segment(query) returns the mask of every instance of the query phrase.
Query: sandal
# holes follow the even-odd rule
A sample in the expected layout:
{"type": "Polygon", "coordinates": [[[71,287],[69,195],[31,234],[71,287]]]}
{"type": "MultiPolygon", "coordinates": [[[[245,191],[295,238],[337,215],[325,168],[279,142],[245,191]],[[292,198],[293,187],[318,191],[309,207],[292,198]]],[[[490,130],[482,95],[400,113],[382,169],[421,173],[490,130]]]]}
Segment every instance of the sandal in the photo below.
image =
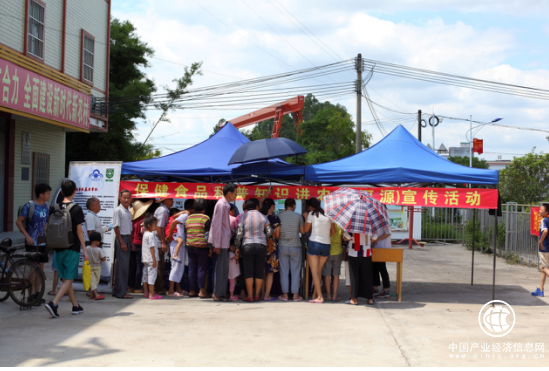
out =
{"type": "Polygon", "coordinates": [[[263,300],[259,297],[256,297],[255,296],[254,301],[260,301],[263,300]]]}
{"type": "Polygon", "coordinates": [[[376,303],[372,300],[371,304],[368,300],[366,304],[372,306],[376,305],[374,304],[376,303]]]}
{"type": "Polygon", "coordinates": [[[309,300],[309,303],[323,304],[324,302],[324,300],[318,299],[312,299],[314,300],[309,300]]]}
{"type": "Polygon", "coordinates": [[[128,294],[126,294],[122,297],[116,297],[119,299],[133,299],[133,296],[128,294]]]}
{"type": "Polygon", "coordinates": [[[254,298],[246,298],[242,299],[243,301],[248,302],[254,302],[254,298]]]}
{"type": "Polygon", "coordinates": [[[355,304],[350,301],[352,300],[347,300],[343,303],[350,305],[357,306],[358,304],[359,303],[355,304]]]}
{"type": "Polygon", "coordinates": [[[210,295],[205,295],[203,296],[199,295],[197,296],[201,299],[208,299],[213,297],[210,295]]]}
{"type": "Polygon", "coordinates": [[[183,294],[182,294],[178,292],[174,292],[173,294],[168,293],[167,296],[170,297],[183,297],[183,294]]]}
{"type": "Polygon", "coordinates": [[[339,298],[336,298],[332,299],[332,302],[340,302],[340,299],[339,298]]]}
{"type": "Polygon", "coordinates": [[[99,295],[93,299],[98,300],[102,300],[106,298],[102,295],[99,295]]]}
{"type": "Polygon", "coordinates": [[[199,295],[195,293],[196,294],[190,295],[191,294],[187,295],[191,298],[196,297],[200,296],[199,295]]]}
{"type": "Polygon", "coordinates": [[[278,300],[284,301],[288,301],[290,299],[283,297],[281,294],[278,298],[278,300]]]}
{"type": "Polygon", "coordinates": [[[298,298],[294,298],[293,301],[296,302],[303,301],[303,297],[299,296],[298,298]]]}
{"type": "Polygon", "coordinates": [[[163,299],[163,297],[157,294],[154,295],[156,296],[150,297],[149,296],[149,300],[158,300],[163,299]]]}

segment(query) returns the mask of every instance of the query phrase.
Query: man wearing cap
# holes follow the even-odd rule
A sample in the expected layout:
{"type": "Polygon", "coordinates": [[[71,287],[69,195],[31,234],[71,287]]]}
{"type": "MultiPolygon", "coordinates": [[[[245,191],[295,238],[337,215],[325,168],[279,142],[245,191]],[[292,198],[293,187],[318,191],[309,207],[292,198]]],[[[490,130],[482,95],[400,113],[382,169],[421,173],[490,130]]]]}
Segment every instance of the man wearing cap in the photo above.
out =
{"type": "Polygon", "coordinates": [[[173,205],[173,198],[159,198],[155,201],[160,204],[153,215],[158,219],[157,230],[157,236],[160,240],[161,244],[161,249],[159,249],[159,258],[157,270],[157,278],[155,284],[155,291],[158,293],[163,293],[166,291],[164,277],[165,265],[164,254],[168,251],[168,247],[164,232],[169,220],[170,214],[170,209],[173,205]]]}

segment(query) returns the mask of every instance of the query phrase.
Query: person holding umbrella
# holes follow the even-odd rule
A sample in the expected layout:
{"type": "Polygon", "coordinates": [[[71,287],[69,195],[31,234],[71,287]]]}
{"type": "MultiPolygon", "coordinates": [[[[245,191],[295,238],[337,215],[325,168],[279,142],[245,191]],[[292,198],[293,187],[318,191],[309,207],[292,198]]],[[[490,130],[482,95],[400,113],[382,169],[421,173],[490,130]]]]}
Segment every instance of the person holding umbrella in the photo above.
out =
{"type": "Polygon", "coordinates": [[[306,233],[312,230],[307,251],[307,262],[310,268],[314,286],[314,298],[308,302],[312,303],[324,303],[324,300],[321,289],[321,275],[322,269],[330,254],[331,235],[336,233],[335,228],[331,220],[325,216],[319,200],[312,197],[309,201],[309,213],[307,217],[305,228],[306,233]]]}
{"type": "Polygon", "coordinates": [[[383,204],[366,192],[347,188],[341,188],[325,197],[326,209],[326,214],[332,221],[340,226],[345,232],[344,237],[350,240],[347,247],[347,257],[349,264],[351,287],[351,298],[344,303],[351,305],[358,305],[358,297],[367,298],[367,305],[374,305],[372,282],[372,260],[371,237],[378,238],[390,232],[390,225],[387,210],[383,204]]]}

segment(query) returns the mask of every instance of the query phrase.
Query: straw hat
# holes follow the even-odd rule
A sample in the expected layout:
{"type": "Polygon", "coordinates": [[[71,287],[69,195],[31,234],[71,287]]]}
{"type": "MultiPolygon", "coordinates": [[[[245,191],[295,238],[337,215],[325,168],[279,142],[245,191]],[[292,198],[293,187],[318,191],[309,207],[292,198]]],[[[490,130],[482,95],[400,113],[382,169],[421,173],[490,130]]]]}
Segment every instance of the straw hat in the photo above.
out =
{"type": "Polygon", "coordinates": [[[137,219],[143,215],[149,208],[152,204],[154,200],[151,200],[145,203],[139,200],[137,200],[133,202],[133,203],[131,211],[132,217],[132,221],[137,219]]]}

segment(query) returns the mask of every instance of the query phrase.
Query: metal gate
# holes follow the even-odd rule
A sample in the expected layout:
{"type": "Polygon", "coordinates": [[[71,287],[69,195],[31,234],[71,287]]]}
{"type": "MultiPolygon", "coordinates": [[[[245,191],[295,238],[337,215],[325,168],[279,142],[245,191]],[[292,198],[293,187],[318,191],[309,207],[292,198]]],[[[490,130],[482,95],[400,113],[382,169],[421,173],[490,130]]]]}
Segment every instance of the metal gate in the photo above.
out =
{"type": "Polygon", "coordinates": [[[458,243],[463,243],[464,239],[464,209],[446,208],[423,208],[422,219],[422,225],[421,240],[433,242],[458,243]]]}

